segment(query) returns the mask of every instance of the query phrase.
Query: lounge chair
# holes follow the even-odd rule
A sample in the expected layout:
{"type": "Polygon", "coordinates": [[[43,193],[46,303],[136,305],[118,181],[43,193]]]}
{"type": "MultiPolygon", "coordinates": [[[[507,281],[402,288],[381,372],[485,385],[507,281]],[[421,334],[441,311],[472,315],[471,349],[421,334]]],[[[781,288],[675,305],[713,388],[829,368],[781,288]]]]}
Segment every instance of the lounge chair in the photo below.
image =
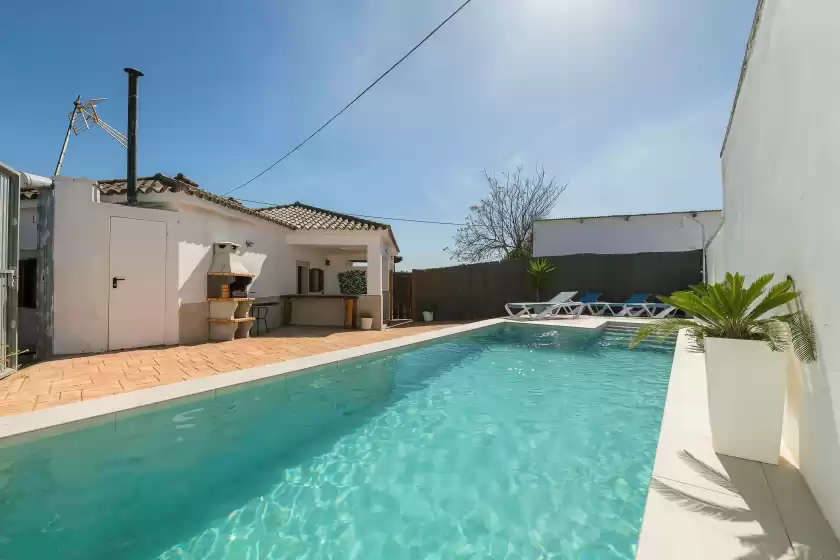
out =
{"type": "Polygon", "coordinates": [[[577,290],[568,292],[561,292],[551,299],[545,302],[515,302],[507,303],[504,307],[509,316],[514,317],[520,317],[532,319],[541,319],[554,314],[566,304],[577,294],[577,290]],[[522,308],[516,312],[511,308],[522,308]]]}
{"type": "Polygon", "coordinates": [[[585,310],[589,310],[590,313],[594,313],[590,306],[590,305],[598,302],[598,298],[603,294],[600,292],[587,292],[577,300],[568,302],[562,311],[566,313],[575,315],[576,316],[580,316],[585,310]]]}
{"type": "Polygon", "coordinates": [[[617,317],[635,317],[645,313],[645,309],[644,304],[651,294],[647,293],[635,293],[622,303],[601,303],[601,302],[590,304],[590,310],[594,311],[593,315],[601,316],[608,313],[617,317]]]}
{"type": "Polygon", "coordinates": [[[667,318],[676,313],[677,308],[667,304],[661,303],[647,303],[643,305],[644,309],[643,313],[637,316],[643,316],[660,319],[667,318]]]}

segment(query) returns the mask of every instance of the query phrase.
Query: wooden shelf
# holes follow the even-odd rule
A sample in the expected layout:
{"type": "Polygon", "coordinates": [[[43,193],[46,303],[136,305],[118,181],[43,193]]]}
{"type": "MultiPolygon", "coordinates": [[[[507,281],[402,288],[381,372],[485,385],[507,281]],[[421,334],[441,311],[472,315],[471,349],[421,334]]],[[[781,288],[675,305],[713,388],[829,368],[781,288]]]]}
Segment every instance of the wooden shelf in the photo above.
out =
{"type": "Polygon", "coordinates": [[[249,277],[253,278],[257,276],[256,274],[245,273],[227,272],[208,272],[207,275],[210,276],[224,276],[245,277],[249,277]]]}
{"type": "Polygon", "coordinates": [[[256,319],[253,317],[245,317],[241,318],[226,319],[220,318],[209,318],[206,320],[210,323],[218,323],[225,324],[240,323],[253,321],[256,319]]]}
{"type": "Polygon", "coordinates": [[[209,302],[251,302],[255,301],[255,298],[239,297],[235,297],[233,298],[207,298],[208,303],[209,302]]]}

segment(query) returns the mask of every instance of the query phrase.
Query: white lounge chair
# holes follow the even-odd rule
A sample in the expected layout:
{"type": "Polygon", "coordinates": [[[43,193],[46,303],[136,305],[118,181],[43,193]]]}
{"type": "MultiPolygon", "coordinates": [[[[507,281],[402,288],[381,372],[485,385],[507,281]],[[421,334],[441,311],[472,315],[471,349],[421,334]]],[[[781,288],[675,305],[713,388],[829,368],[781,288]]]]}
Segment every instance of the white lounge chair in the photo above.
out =
{"type": "Polygon", "coordinates": [[[618,317],[636,317],[646,312],[643,306],[650,295],[649,293],[635,293],[629,297],[626,301],[621,303],[599,302],[590,304],[589,308],[593,315],[600,316],[609,314],[618,317]]]}
{"type": "Polygon", "coordinates": [[[561,292],[551,299],[545,302],[515,302],[507,303],[504,307],[509,316],[533,319],[541,319],[557,313],[568,307],[568,302],[577,294],[577,290],[568,292],[561,292]],[[514,308],[521,308],[515,312],[514,308]]]}
{"type": "Polygon", "coordinates": [[[644,304],[642,314],[636,316],[642,316],[660,319],[667,318],[676,313],[677,308],[667,304],[659,303],[651,303],[647,304],[644,304]]]}
{"type": "Polygon", "coordinates": [[[577,317],[587,310],[594,316],[595,312],[590,305],[598,303],[598,300],[602,294],[601,292],[586,292],[584,295],[574,301],[571,301],[566,304],[562,312],[570,314],[577,317]]]}

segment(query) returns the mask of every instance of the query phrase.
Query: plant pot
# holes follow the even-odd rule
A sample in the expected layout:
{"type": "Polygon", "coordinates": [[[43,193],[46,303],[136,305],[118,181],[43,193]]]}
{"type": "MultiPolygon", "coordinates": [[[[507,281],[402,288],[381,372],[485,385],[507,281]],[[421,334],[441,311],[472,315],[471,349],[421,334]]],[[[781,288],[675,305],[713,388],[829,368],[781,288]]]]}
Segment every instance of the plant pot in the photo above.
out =
{"type": "Polygon", "coordinates": [[[434,313],[430,311],[423,311],[422,314],[423,314],[423,318],[425,322],[432,322],[434,319],[434,313]]]}
{"type": "Polygon", "coordinates": [[[778,464],[780,450],[787,379],[786,369],[788,361],[786,353],[771,351],[766,342],[713,338],[705,338],[705,351],[710,423],[713,447],[717,453],[770,464],[778,464]]]}
{"type": "Polygon", "coordinates": [[[360,328],[363,330],[371,330],[373,321],[373,318],[369,317],[361,317],[360,320],[360,328]]]}

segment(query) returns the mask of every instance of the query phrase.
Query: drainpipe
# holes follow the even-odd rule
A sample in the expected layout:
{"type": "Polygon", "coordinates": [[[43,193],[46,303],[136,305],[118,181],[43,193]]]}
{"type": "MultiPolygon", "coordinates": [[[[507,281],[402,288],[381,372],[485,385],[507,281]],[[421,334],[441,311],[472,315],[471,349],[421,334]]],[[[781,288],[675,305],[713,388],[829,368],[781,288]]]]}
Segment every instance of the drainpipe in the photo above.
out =
{"type": "Polygon", "coordinates": [[[129,74],[128,83],[128,132],[127,136],[128,140],[127,153],[127,201],[129,205],[137,205],[137,158],[137,82],[139,77],[145,75],[141,72],[133,68],[124,68],[124,71],[129,74]]]}

